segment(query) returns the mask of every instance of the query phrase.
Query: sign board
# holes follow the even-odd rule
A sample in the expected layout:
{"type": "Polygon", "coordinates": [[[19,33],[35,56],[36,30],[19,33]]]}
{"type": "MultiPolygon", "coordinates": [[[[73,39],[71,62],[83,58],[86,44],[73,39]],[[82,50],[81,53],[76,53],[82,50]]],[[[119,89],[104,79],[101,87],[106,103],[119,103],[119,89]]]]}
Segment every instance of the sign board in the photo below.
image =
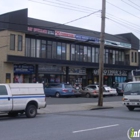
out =
{"type": "MultiPolygon", "coordinates": [[[[107,69],[103,70],[103,75],[110,76],[127,76],[127,71],[123,70],[112,70],[107,69]]],[[[94,75],[99,75],[99,70],[98,69],[94,69],[93,72],[94,75]]]]}
{"type": "Polygon", "coordinates": [[[14,73],[17,74],[33,74],[35,72],[34,67],[33,65],[25,64],[14,64],[14,73]]]}

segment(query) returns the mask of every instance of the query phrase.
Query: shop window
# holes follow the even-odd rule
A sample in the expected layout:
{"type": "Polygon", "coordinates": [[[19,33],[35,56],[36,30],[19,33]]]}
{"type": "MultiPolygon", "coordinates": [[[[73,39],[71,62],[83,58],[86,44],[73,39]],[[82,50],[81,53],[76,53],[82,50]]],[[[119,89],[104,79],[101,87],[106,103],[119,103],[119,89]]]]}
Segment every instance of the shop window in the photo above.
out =
{"type": "Polygon", "coordinates": [[[66,47],[66,60],[70,60],[70,44],[67,44],[66,47]]]}
{"type": "Polygon", "coordinates": [[[14,34],[10,34],[10,50],[15,50],[15,35],[14,34]]]}
{"type": "Polygon", "coordinates": [[[39,58],[40,57],[40,53],[41,53],[40,49],[41,43],[40,45],[40,40],[37,40],[36,47],[36,57],[39,58]]]}
{"type": "Polygon", "coordinates": [[[73,60],[74,62],[75,58],[75,45],[72,44],[71,47],[71,60],[73,60]]]}
{"type": "Polygon", "coordinates": [[[52,45],[52,58],[55,59],[56,59],[56,42],[53,42],[52,45]]]}
{"type": "Polygon", "coordinates": [[[30,38],[26,38],[26,43],[25,56],[30,57],[31,49],[31,42],[30,38]]]}
{"type": "Polygon", "coordinates": [[[61,43],[57,43],[57,59],[61,59],[62,52],[62,48],[61,43]]]}
{"type": "Polygon", "coordinates": [[[35,57],[35,39],[31,39],[31,57],[35,57]]]}
{"type": "Polygon", "coordinates": [[[76,45],[76,52],[75,50],[76,57],[76,61],[79,61],[80,52],[79,51],[79,45],[76,45]]]}
{"type": "Polygon", "coordinates": [[[42,40],[41,43],[41,58],[46,58],[46,40],[42,40]]]}
{"type": "Polygon", "coordinates": [[[62,43],[62,60],[66,60],[66,44],[64,43],[62,43]]]}
{"type": "Polygon", "coordinates": [[[22,51],[22,42],[23,38],[22,40],[22,35],[18,35],[18,51],[22,51]]]}
{"type": "Polygon", "coordinates": [[[88,54],[87,52],[87,48],[88,47],[84,46],[84,60],[82,61],[87,62],[87,58],[88,54]]]}
{"type": "Polygon", "coordinates": [[[83,61],[83,55],[84,47],[82,46],[80,46],[79,51],[80,57],[80,61],[83,61]]]}
{"type": "Polygon", "coordinates": [[[88,47],[88,62],[91,62],[91,47],[88,47]]]}
{"type": "Polygon", "coordinates": [[[95,62],[95,48],[93,46],[92,51],[92,62],[95,62]]]}

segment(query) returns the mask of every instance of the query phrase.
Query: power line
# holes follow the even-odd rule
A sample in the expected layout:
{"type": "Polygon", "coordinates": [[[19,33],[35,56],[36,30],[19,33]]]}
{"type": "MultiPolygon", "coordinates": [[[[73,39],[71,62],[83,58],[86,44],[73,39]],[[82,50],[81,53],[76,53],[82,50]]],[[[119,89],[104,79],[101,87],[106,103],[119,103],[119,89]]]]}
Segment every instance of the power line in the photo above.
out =
{"type": "Polygon", "coordinates": [[[79,20],[90,16],[96,13],[102,11],[100,10],[93,12],[85,16],[72,20],[61,25],[65,25],[79,20]]]}
{"type": "Polygon", "coordinates": [[[108,3],[113,6],[129,14],[139,19],[140,19],[140,17],[137,16],[129,12],[124,10],[125,9],[122,9],[115,5],[107,1],[107,3],[108,3]]]}
{"type": "Polygon", "coordinates": [[[129,1],[133,4],[138,7],[140,7],[139,5],[135,3],[130,0],[127,1],[129,1]]]}
{"type": "MultiPolygon", "coordinates": [[[[58,4],[56,5],[62,5],[74,8],[82,10],[86,11],[84,10],[88,11],[92,11],[88,8],[84,9],[86,8],[80,8],[74,5],[74,6],[66,3],[64,2],[55,2],[47,0],[42,0],[50,3],[58,4]]],[[[93,7],[92,10],[93,12],[93,7]]]]}
{"type": "Polygon", "coordinates": [[[135,6],[132,5],[128,3],[123,0],[121,1],[128,5],[138,10],[139,12],[140,10],[140,9],[135,7],[135,6]]]}
{"type": "Polygon", "coordinates": [[[59,8],[70,10],[77,11],[77,12],[90,13],[84,10],[79,10],[72,8],[60,6],[51,4],[44,3],[37,1],[31,0],[27,0],[35,3],[37,3],[47,5],[59,8]]]}
{"type": "MultiPolygon", "coordinates": [[[[126,28],[129,29],[127,28],[128,26],[126,24],[120,23],[118,21],[115,21],[116,20],[110,19],[110,18],[107,18],[108,20],[110,20],[120,25],[121,25],[126,28]],[[127,27],[126,26],[127,26],[127,27]]],[[[136,30],[130,27],[128,27],[136,31],[135,32],[139,33],[140,34],[140,31],[136,30]]]]}
{"type": "MultiPolygon", "coordinates": [[[[89,9],[93,10],[94,8],[81,5],[77,4],[73,4],[74,3],[67,2],[60,0],[55,0],[58,1],[62,3],[66,3],[71,5],[75,5],[76,6],[77,5],[78,7],[82,7],[86,9],[89,9]]],[[[97,10],[99,9],[94,9],[97,10]]]]}

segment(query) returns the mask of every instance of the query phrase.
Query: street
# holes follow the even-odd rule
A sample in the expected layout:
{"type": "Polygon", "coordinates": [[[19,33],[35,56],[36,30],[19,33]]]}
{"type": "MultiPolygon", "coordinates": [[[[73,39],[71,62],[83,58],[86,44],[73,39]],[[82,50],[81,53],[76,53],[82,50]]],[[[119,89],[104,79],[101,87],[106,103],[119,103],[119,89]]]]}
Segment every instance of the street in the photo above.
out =
{"type": "MultiPolygon", "coordinates": [[[[65,97],[61,98],[49,97],[47,97],[47,103],[48,105],[55,104],[73,104],[88,103],[93,103],[98,102],[98,97],[96,98],[92,98],[80,97],[76,98],[72,97],[66,98],[67,97],[63,98],[65,97]]],[[[121,101],[122,101],[122,96],[105,96],[103,99],[104,102],[121,101]]]]}
{"type": "MultiPolygon", "coordinates": [[[[51,113],[41,114],[37,115],[37,117],[32,119],[28,119],[24,116],[20,116],[16,118],[9,118],[6,116],[0,117],[0,134],[1,140],[127,140],[127,133],[128,129],[132,127],[136,130],[140,129],[139,121],[140,121],[139,115],[140,111],[140,109],[138,109],[132,112],[128,111],[126,107],[122,105],[123,106],[113,108],[111,109],[89,110],[77,111],[72,111],[60,113],[61,112],[55,113],[51,113]]],[[[79,99],[78,97],[77,100],[79,99]]]]}

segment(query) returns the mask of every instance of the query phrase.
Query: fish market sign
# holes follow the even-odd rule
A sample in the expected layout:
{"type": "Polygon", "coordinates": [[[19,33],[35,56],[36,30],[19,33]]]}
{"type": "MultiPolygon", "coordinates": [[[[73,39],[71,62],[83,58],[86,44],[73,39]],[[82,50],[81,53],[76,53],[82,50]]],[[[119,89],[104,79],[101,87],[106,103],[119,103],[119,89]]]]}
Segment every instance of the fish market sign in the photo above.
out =
{"type": "MultiPolygon", "coordinates": [[[[127,76],[127,71],[123,70],[110,70],[106,69],[103,71],[103,75],[112,76],[127,76]]],[[[99,70],[98,69],[94,69],[93,72],[94,75],[99,75],[99,70]]]]}

